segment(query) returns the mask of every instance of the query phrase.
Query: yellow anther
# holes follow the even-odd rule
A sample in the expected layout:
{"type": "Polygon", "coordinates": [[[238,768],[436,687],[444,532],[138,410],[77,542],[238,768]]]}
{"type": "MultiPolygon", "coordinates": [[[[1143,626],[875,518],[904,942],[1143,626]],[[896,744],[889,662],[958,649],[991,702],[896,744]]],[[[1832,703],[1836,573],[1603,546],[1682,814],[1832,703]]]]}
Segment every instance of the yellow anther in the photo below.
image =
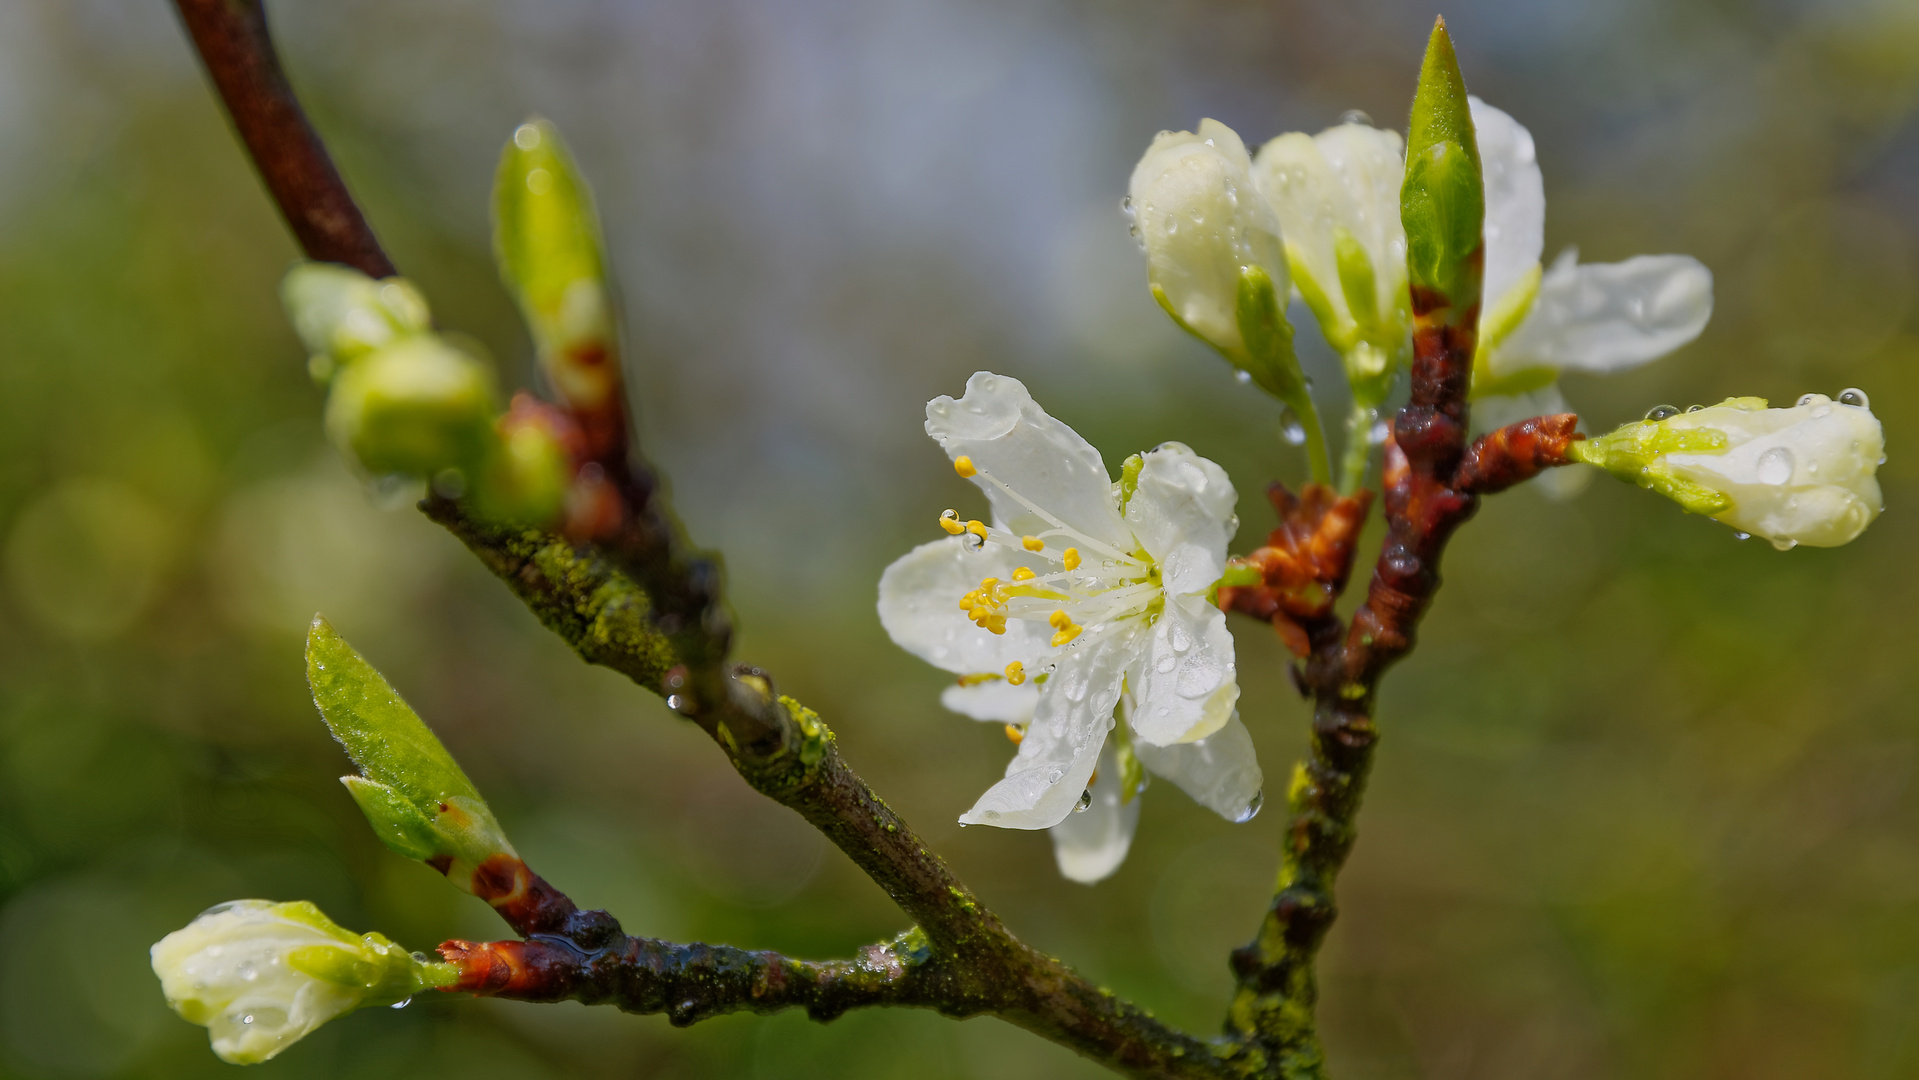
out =
{"type": "Polygon", "coordinates": [[[1077,548],[1067,548],[1063,554],[1064,568],[1069,571],[1077,570],[1081,563],[1081,557],[1077,548]]]}
{"type": "Polygon", "coordinates": [[[1037,552],[1043,549],[1045,543],[1036,536],[1028,535],[1022,538],[1022,545],[1027,551],[1037,552]]]}
{"type": "Polygon", "coordinates": [[[963,610],[969,611],[977,604],[979,597],[978,592],[969,592],[962,597],[959,602],[959,607],[963,610]]]}
{"type": "Polygon", "coordinates": [[[1005,669],[1005,678],[1008,683],[1015,686],[1023,684],[1026,680],[1023,664],[1017,660],[1008,664],[1005,669]]]}
{"type": "Polygon", "coordinates": [[[1056,630],[1062,630],[1074,624],[1066,610],[1061,609],[1055,611],[1048,619],[1049,624],[1056,630]]]}
{"type": "Polygon", "coordinates": [[[957,474],[963,478],[971,478],[977,474],[977,469],[969,456],[962,455],[954,459],[954,467],[957,474]]]}
{"type": "Polygon", "coordinates": [[[1014,581],[1023,581],[1033,579],[1036,575],[1031,569],[1024,567],[1019,567],[1014,570],[1012,577],[1014,581]]]}
{"type": "Polygon", "coordinates": [[[979,588],[981,592],[987,592],[994,588],[999,582],[998,578],[989,576],[982,579],[979,588]]]}
{"type": "Polygon", "coordinates": [[[968,522],[965,527],[965,531],[970,532],[984,539],[988,536],[988,528],[982,521],[975,519],[968,522]]]}
{"type": "Polygon", "coordinates": [[[1078,625],[1070,625],[1054,635],[1051,642],[1054,647],[1062,646],[1071,642],[1081,634],[1083,628],[1078,625]]]}
{"type": "Polygon", "coordinates": [[[1016,746],[1023,742],[1026,733],[1019,727],[1012,724],[1006,724],[1004,729],[1007,738],[1016,746]]]}
{"type": "Polygon", "coordinates": [[[957,681],[959,686],[966,687],[976,686],[1001,679],[1001,675],[990,673],[975,673],[960,676],[957,681]]]}
{"type": "Polygon", "coordinates": [[[950,535],[958,535],[966,531],[965,525],[959,521],[956,514],[950,510],[940,516],[939,521],[940,527],[950,535]]]}
{"type": "MultiPolygon", "coordinates": [[[[1006,621],[1004,615],[995,615],[986,626],[989,631],[996,635],[1002,635],[1006,633],[1006,621]]],[[[1076,627],[1074,633],[1078,633],[1076,627]]]]}

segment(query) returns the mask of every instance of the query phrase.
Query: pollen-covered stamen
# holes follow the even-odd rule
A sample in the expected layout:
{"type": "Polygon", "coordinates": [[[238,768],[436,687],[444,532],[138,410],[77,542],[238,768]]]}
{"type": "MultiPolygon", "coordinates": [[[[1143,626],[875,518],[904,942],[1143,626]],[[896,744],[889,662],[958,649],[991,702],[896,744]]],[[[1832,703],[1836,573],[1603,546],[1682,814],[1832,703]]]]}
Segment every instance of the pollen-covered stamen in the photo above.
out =
{"type": "Polygon", "coordinates": [[[963,455],[955,460],[955,468],[963,476],[976,477],[990,484],[1051,525],[1053,530],[1041,535],[1065,535],[1112,558],[1125,563],[1138,564],[1138,560],[1096,539],[1073,529],[1057,517],[1025,497],[987,471],[977,467],[969,457],[963,455]]]}
{"type": "Polygon", "coordinates": [[[1013,661],[1007,665],[1004,672],[1006,681],[1011,685],[1017,686],[1023,684],[1026,680],[1024,665],[1018,661],[1013,661]]]}
{"type": "Polygon", "coordinates": [[[959,520],[957,511],[949,508],[940,515],[939,521],[941,528],[950,535],[958,535],[966,531],[965,525],[959,520]]]}

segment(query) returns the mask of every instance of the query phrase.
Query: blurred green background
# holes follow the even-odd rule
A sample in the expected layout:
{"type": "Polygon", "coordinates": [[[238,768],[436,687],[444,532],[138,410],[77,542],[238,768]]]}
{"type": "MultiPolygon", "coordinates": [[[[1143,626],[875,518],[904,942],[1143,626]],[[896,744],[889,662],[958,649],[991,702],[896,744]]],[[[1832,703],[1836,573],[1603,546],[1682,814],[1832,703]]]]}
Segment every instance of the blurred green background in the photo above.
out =
{"type": "MultiPolygon", "coordinates": [[[[1658,365],[1566,389],[1597,429],[1667,403],[1865,387],[1888,430],[1887,516],[1847,549],[1780,553],[1609,480],[1564,505],[1525,489],[1490,502],[1456,540],[1421,649],[1387,681],[1381,752],[1323,968],[1325,1037],[1340,1078],[1885,1078],[1919,1076],[1919,758],[1913,432],[1919,423],[1919,7],[1908,0],[1461,0],[1446,11],[1472,88],[1532,128],[1546,176],[1548,256],[1572,243],[1591,261],[1685,251],[1717,272],[1718,312],[1701,341],[1658,365]]],[[[1116,201],[1151,134],[1217,116],[1253,142],[1359,110],[1398,123],[1433,11],[1405,0],[1288,3],[1116,0],[279,0],[271,5],[295,80],[398,263],[426,289],[443,321],[484,341],[510,384],[529,379],[529,348],[489,261],[485,203],[496,148],[530,111],[558,121],[596,185],[626,299],[635,405],[693,536],[725,552],[746,657],[830,721],[848,757],[1024,936],[1175,1022],[1214,1031],[1230,987],[1224,954],[1251,934],[1267,899],[1283,814],[1232,827],[1159,784],[1124,869],[1093,889],[1060,880],[1044,836],[954,825],[1009,755],[1001,735],[938,709],[942,675],[891,647],[872,610],[877,575],[949,506],[976,503],[920,429],[922,404],[984,366],[1019,377],[1113,460],[1175,437],[1225,464],[1241,489],[1241,551],[1273,524],[1259,490],[1303,468],[1274,435],[1277,413],[1154,309],[1116,201]]],[[[10,0],[0,11],[0,1075],[27,1078],[232,1076],[162,1003],[145,948],[203,908],[230,897],[311,898],[342,923],[424,948],[447,936],[501,937],[491,912],[379,846],[334,778],[348,769],[304,694],[300,633],[322,609],[445,736],[536,868],[636,932],[832,956],[904,928],[884,896],[789,813],[751,794],[698,732],[613,674],[583,666],[401,495],[365,491],[321,441],[315,390],[273,292],[293,253],[161,0],[10,0]]],[[[687,1031],[610,1010],[432,999],[335,1022],[257,1076],[1076,1078],[1099,1070],[1003,1023],[911,1013],[722,1018],[687,1031]]],[[[1286,686],[1270,632],[1238,623],[1245,711],[1274,788],[1301,747],[1305,708],[1286,686]]]]}

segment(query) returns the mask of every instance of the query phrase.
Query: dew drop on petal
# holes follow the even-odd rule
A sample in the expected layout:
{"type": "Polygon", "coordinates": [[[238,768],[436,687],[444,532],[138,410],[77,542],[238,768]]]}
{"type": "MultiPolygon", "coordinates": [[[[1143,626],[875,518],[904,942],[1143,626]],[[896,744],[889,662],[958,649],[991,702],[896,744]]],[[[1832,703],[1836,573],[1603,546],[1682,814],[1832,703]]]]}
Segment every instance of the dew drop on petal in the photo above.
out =
{"type": "Polygon", "coordinates": [[[1280,435],[1287,444],[1295,446],[1302,445],[1306,439],[1306,430],[1298,417],[1289,406],[1282,412],[1280,420],[1280,435]]]}
{"type": "Polygon", "coordinates": [[[1263,790],[1256,792],[1248,803],[1233,819],[1234,823],[1245,823],[1257,816],[1263,805],[1263,790]]]}
{"type": "Polygon", "coordinates": [[[1807,393],[1797,400],[1796,407],[1802,407],[1808,405],[1818,394],[1807,393]]]}
{"type": "Polygon", "coordinates": [[[1687,407],[1685,411],[1687,413],[1692,413],[1700,411],[1705,407],[1696,403],[1687,407]]]}
{"type": "Polygon", "coordinates": [[[1235,377],[1238,382],[1242,384],[1247,384],[1251,383],[1252,379],[1251,373],[1243,369],[1238,369],[1235,373],[1235,377]]]}
{"type": "Polygon", "coordinates": [[[1775,538],[1770,541],[1772,545],[1776,550],[1785,551],[1790,550],[1798,545],[1796,540],[1775,538]]]}
{"type": "Polygon", "coordinates": [[[1782,446],[1777,446],[1766,451],[1759,456],[1756,466],[1756,475],[1759,482],[1771,485],[1781,485],[1786,483],[1792,478],[1795,462],[1791,450],[1782,446]]]}
{"type": "Polygon", "coordinates": [[[1735,531],[1733,534],[1735,539],[1741,541],[1748,540],[1751,538],[1751,534],[1743,531],[1735,531]]]}
{"type": "Polygon", "coordinates": [[[1644,418],[1649,421],[1661,421],[1677,415],[1681,412],[1677,407],[1669,405],[1658,405],[1647,411],[1644,418]]]}
{"type": "Polygon", "coordinates": [[[1355,124],[1367,126],[1373,126],[1374,122],[1368,113],[1354,108],[1342,113],[1339,118],[1339,123],[1343,125],[1350,124],[1355,124]]]}
{"type": "Polygon", "coordinates": [[[1163,674],[1169,673],[1174,669],[1176,662],[1172,656],[1162,656],[1155,666],[1157,672],[1163,674]]]}
{"type": "Polygon", "coordinates": [[[1862,408],[1870,408],[1869,399],[1865,392],[1857,388],[1849,388],[1841,392],[1838,399],[1841,404],[1862,408]]]}
{"type": "Polygon", "coordinates": [[[1074,808],[1074,813],[1080,813],[1085,811],[1090,808],[1092,801],[1092,793],[1089,788],[1083,790],[1081,795],[1074,808]]]}
{"type": "Polygon", "coordinates": [[[1047,782],[1050,784],[1058,783],[1063,777],[1063,771],[1055,769],[1048,774],[1047,782]]]}

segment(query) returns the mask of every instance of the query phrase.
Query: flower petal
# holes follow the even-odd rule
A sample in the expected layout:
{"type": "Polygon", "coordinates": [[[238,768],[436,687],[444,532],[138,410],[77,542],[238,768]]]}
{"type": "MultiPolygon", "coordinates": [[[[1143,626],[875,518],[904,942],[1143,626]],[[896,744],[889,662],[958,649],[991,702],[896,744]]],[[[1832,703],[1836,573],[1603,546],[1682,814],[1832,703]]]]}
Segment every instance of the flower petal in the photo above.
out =
{"type": "Polygon", "coordinates": [[[968,550],[961,537],[946,537],[915,548],[889,565],[880,580],[878,610],[882,624],[897,644],[930,663],[957,674],[997,674],[1013,661],[1028,661],[1048,648],[1050,640],[1046,628],[1021,620],[1009,620],[1004,634],[996,635],[973,624],[958,606],[959,599],[987,576],[1010,578],[1012,570],[1023,563],[1008,549],[991,544],[978,551],[968,550]]]}
{"type": "Polygon", "coordinates": [[[1542,178],[1531,133],[1508,114],[1472,96],[1470,102],[1485,183],[1485,249],[1483,303],[1489,308],[1541,260],[1545,206],[1542,178]]]}
{"type": "Polygon", "coordinates": [[[976,720],[1008,724],[1026,724],[1032,721],[1037,704],[1039,687],[1030,682],[1016,687],[1000,679],[980,684],[949,686],[941,692],[941,703],[947,709],[976,720]]]}
{"type": "Polygon", "coordinates": [[[959,821],[964,824],[986,824],[1005,828],[1050,829],[1071,812],[1099,760],[1099,751],[1113,722],[1113,711],[1120,696],[1122,676],[1138,655],[1143,639],[1135,624],[1121,624],[1104,633],[1087,632],[1052,674],[1038,702],[1033,722],[1001,781],[988,790],[959,821]]]}
{"type": "Polygon", "coordinates": [[[1146,769],[1174,783],[1200,804],[1235,822],[1247,820],[1257,811],[1263,780],[1250,735],[1235,711],[1221,729],[1202,740],[1170,746],[1135,745],[1135,750],[1146,769]]]}
{"type": "MultiPolygon", "coordinates": [[[[1111,481],[1098,451],[1069,427],[1045,413],[1017,379],[982,371],[969,378],[963,398],[940,397],[928,402],[926,430],[953,459],[963,456],[1072,529],[1122,552],[1130,547],[1130,535],[1118,517],[1111,491],[1111,481]]],[[[1051,526],[1042,516],[981,476],[974,480],[986,493],[995,513],[1016,533],[1040,533],[1051,526]]]]}
{"type": "Polygon", "coordinates": [[[1397,132],[1359,124],[1343,124],[1318,133],[1314,140],[1340,181],[1350,203],[1352,219],[1345,223],[1369,254],[1375,271],[1382,313],[1406,306],[1406,243],[1399,202],[1401,184],[1405,169],[1403,140],[1397,132]]]}
{"type": "Polygon", "coordinates": [[[1236,492],[1223,468],[1179,443],[1169,441],[1145,455],[1137,487],[1126,507],[1127,524],[1145,550],[1160,564],[1163,586],[1172,594],[1201,593],[1212,586],[1224,571],[1227,544],[1237,529],[1236,492]]]}
{"type": "Polygon", "coordinates": [[[1713,277],[1699,260],[1683,255],[1638,256],[1620,263],[1578,265],[1570,255],[1560,257],[1544,276],[1531,312],[1488,361],[1495,375],[1536,367],[1602,372],[1626,369],[1663,356],[1698,337],[1710,319],[1713,307],[1713,277]]]}
{"type": "Polygon", "coordinates": [[[1334,247],[1334,227],[1347,224],[1354,216],[1351,200],[1341,184],[1341,179],[1317,141],[1304,132],[1292,132],[1270,140],[1259,151],[1251,172],[1259,192],[1276,214],[1286,244],[1302,269],[1309,275],[1340,318],[1350,315],[1339,284],[1334,247]]]}
{"type": "Polygon", "coordinates": [[[1151,628],[1149,643],[1132,680],[1137,706],[1130,717],[1133,730],[1139,742],[1163,746],[1203,739],[1226,724],[1238,699],[1234,642],[1223,612],[1200,596],[1169,596],[1163,613],[1151,628]]]}
{"type": "Polygon", "coordinates": [[[1092,801],[1085,811],[1070,814],[1050,830],[1057,864],[1063,876],[1073,881],[1090,885],[1111,875],[1123,862],[1137,827],[1141,801],[1138,797],[1123,805],[1119,763],[1110,740],[1100,754],[1097,780],[1091,787],[1092,801]]]}

